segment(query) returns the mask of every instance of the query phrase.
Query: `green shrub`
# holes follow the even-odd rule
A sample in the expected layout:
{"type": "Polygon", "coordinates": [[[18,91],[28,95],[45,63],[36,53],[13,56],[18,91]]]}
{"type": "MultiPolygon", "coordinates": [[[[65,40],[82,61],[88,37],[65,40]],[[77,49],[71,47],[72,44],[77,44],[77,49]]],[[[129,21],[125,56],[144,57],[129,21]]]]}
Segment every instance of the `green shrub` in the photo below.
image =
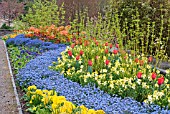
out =
{"type": "Polygon", "coordinates": [[[21,19],[16,20],[16,24],[20,23],[20,25],[15,29],[23,29],[27,28],[31,26],[38,27],[43,26],[47,26],[53,24],[57,26],[65,24],[64,23],[64,18],[65,18],[64,16],[65,12],[63,8],[63,5],[60,7],[59,8],[56,2],[56,0],[50,0],[52,1],[44,0],[35,0],[33,4],[32,4],[30,8],[29,6],[28,12],[24,15],[22,15],[21,19]]]}

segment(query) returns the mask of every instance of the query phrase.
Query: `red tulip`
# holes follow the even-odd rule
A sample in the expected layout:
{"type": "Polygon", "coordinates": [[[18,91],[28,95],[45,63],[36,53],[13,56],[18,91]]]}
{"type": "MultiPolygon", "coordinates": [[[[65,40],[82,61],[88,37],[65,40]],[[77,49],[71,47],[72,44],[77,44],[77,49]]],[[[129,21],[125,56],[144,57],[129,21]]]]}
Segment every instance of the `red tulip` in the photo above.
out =
{"type": "Polygon", "coordinates": [[[97,47],[99,43],[96,41],[95,43],[97,47]]]}
{"type": "Polygon", "coordinates": [[[69,49],[68,51],[68,55],[71,56],[72,56],[72,53],[69,49]]]}
{"type": "Polygon", "coordinates": [[[108,54],[109,50],[107,48],[105,51],[105,54],[108,54]]]}
{"type": "Polygon", "coordinates": [[[135,62],[138,63],[139,61],[139,59],[137,58],[135,58],[135,62]]]}
{"type": "Polygon", "coordinates": [[[117,47],[115,48],[119,48],[119,44],[114,45],[117,47]]]}
{"type": "Polygon", "coordinates": [[[152,79],[153,81],[156,77],[157,75],[154,71],[152,74],[152,79]]]}
{"type": "Polygon", "coordinates": [[[90,66],[92,66],[92,61],[90,59],[88,62],[89,67],[90,66]]]}
{"type": "Polygon", "coordinates": [[[140,62],[140,66],[142,66],[144,63],[144,61],[142,60],[138,61],[140,62]]]}
{"type": "Polygon", "coordinates": [[[118,53],[118,50],[113,50],[113,53],[116,54],[118,53]]]}
{"type": "Polygon", "coordinates": [[[75,44],[73,44],[72,43],[71,48],[74,48],[75,44]]]}
{"type": "Polygon", "coordinates": [[[107,65],[111,62],[108,60],[106,60],[105,63],[107,65]]]}
{"type": "Polygon", "coordinates": [[[108,42],[107,43],[106,41],[105,46],[108,46],[108,42]]]}
{"type": "Polygon", "coordinates": [[[82,56],[84,52],[81,50],[80,51],[80,55],[82,56]]]}
{"type": "Polygon", "coordinates": [[[150,56],[148,59],[148,62],[152,62],[153,61],[153,57],[150,56]]]}
{"type": "Polygon", "coordinates": [[[164,82],[164,77],[160,77],[159,79],[158,77],[158,84],[159,86],[163,84],[164,82]]]}
{"type": "Polygon", "coordinates": [[[110,48],[114,47],[112,46],[114,45],[110,44],[110,48]]]}
{"type": "Polygon", "coordinates": [[[140,79],[142,78],[142,72],[138,72],[137,74],[137,78],[140,79]]]}
{"type": "Polygon", "coordinates": [[[78,54],[76,57],[77,62],[80,58],[80,56],[78,54]]]}

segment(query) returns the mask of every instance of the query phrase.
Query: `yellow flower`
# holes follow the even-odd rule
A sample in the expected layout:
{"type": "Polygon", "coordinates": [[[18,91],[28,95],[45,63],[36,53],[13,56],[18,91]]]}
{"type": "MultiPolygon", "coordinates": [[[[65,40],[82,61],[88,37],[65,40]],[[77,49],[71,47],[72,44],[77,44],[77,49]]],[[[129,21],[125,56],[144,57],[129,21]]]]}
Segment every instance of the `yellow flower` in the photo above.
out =
{"type": "Polygon", "coordinates": [[[34,100],[36,97],[36,95],[33,95],[31,98],[31,100],[34,100]]]}
{"type": "Polygon", "coordinates": [[[63,103],[61,102],[66,101],[66,98],[64,96],[53,96],[52,99],[53,103],[56,104],[63,103]]]}
{"type": "Polygon", "coordinates": [[[104,114],[106,113],[102,110],[98,110],[97,109],[96,114],[104,114]]]}
{"type": "Polygon", "coordinates": [[[71,70],[75,71],[75,67],[72,67],[71,70]]]}
{"type": "Polygon", "coordinates": [[[95,110],[93,109],[89,109],[87,113],[88,114],[96,114],[95,110]]]}
{"type": "Polygon", "coordinates": [[[35,94],[41,95],[44,93],[39,89],[38,88],[35,92],[37,93],[35,94]]]}
{"type": "Polygon", "coordinates": [[[64,102],[63,107],[62,105],[59,109],[61,114],[61,112],[68,112],[70,114],[72,113],[73,109],[75,109],[75,105],[72,103],[68,101],[64,101],[63,104],[64,102]]]}
{"type": "Polygon", "coordinates": [[[51,106],[53,111],[54,110],[58,107],[57,106],[54,102],[51,106]]]}
{"type": "Polygon", "coordinates": [[[12,34],[11,33],[10,38],[14,38],[18,35],[16,34],[12,34]]]}
{"type": "Polygon", "coordinates": [[[32,104],[32,100],[31,99],[29,103],[32,104]]]}
{"type": "Polygon", "coordinates": [[[35,111],[36,111],[37,107],[34,106],[32,110],[35,111]]]}
{"type": "Polygon", "coordinates": [[[44,96],[42,99],[42,100],[44,103],[44,105],[48,104],[49,100],[48,96],[44,96]]]}
{"type": "Polygon", "coordinates": [[[30,86],[26,89],[29,91],[33,90],[31,89],[36,90],[37,89],[35,85],[31,85],[33,86],[30,86]]]}
{"type": "Polygon", "coordinates": [[[41,91],[45,94],[48,94],[48,90],[43,90],[41,91]]]}
{"type": "Polygon", "coordinates": [[[83,105],[80,106],[81,110],[81,114],[87,114],[88,108],[83,105]]]}
{"type": "Polygon", "coordinates": [[[48,96],[57,95],[56,91],[52,90],[48,91],[48,96]]]}
{"type": "Polygon", "coordinates": [[[168,97],[168,101],[170,104],[170,97],[168,97]]]}

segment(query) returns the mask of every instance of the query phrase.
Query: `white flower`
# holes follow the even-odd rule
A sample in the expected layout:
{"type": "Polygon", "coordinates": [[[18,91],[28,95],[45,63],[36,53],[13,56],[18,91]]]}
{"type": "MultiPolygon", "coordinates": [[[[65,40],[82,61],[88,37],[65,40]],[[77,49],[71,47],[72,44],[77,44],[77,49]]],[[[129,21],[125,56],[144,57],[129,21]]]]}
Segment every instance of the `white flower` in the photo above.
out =
{"type": "Polygon", "coordinates": [[[70,65],[72,64],[67,64],[68,67],[72,66],[70,65]]]}
{"type": "Polygon", "coordinates": [[[107,69],[103,69],[103,72],[106,73],[107,73],[107,69]]]}
{"type": "Polygon", "coordinates": [[[141,83],[141,80],[139,79],[138,78],[137,82],[140,86],[141,83]]]}
{"type": "Polygon", "coordinates": [[[102,84],[105,86],[106,86],[107,82],[106,81],[102,84]]]}
{"type": "Polygon", "coordinates": [[[84,66],[82,65],[80,67],[82,70],[84,66]]]}
{"type": "Polygon", "coordinates": [[[114,83],[110,84],[111,89],[115,88],[114,87],[114,84],[112,84],[114,83]]]}
{"type": "Polygon", "coordinates": [[[152,102],[152,96],[150,95],[148,95],[148,100],[151,104],[152,102]]]}
{"type": "Polygon", "coordinates": [[[151,69],[151,66],[149,65],[145,66],[148,68],[146,69],[151,69]]]}
{"type": "Polygon", "coordinates": [[[166,69],[166,74],[169,74],[170,73],[170,69],[168,69],[167,71],[166,69]]]}
{"type": "Polygon", "coordinates": [[[83,61],[79,60],[79,64],[83,63],[81,62],[83,61]]]}
{"type": "Polygon", "coordinates": [[[132,88],[135,89],[136,85],[134,84],[132,84],[132,88]]]}

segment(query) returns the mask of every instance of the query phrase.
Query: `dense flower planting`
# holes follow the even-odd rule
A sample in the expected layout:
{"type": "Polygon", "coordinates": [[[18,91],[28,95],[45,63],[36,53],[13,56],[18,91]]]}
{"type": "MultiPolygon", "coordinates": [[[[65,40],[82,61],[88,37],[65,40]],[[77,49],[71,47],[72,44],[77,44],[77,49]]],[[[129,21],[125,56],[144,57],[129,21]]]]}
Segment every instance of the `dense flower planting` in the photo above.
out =
{"type": "Polygon", "coordinates": [[[104,114],[106,113],[102,110],[96,110],[86,108],[84,105],[78,106],[74,105],[72,102],[65,100],[67,99],[63,96],[58,96],[57,93],[53,90],[47,91],[49,90],[44,90],[36,89],[38,88],[34,85],[27,87],[27,92],[25,98],[26,99],[29,101],[28,105],[30,105],[29,111],[35,113],[43,113],[48,114],[46,113],[58,114],[62,113],[75,114],[104,114]]]}
{"type": "Polygon", "coordinates": [[[37,85],[38,88],[50,90],[55,88],[59,95],[65,96],[67,100],[71,101],[75,104],[80,105],[84,104],[85,106],[89,108],[93,108],[96,110],[100,109],[104,110],[107,114],[118,113],[126,113],[124,112],[133,113],[140,113],[155,112],[153,111],[160,112],[166,112],[166,110],[161,110],[160,106],[153,105],[150,107],[146,104],[143,105],[136,101],[130,98],[121,99],[121,98],[114,95],[112,96],[99,89],[94,86],[88,85],[84,86],[84,87],[75,82],[73,82],[65,78],[58,72],[53,71],[48,69],[48,66],[52,65],[52,61],[56,61],[57,57],[55,56],[60,56],[60,51],[61,53],[64,49],[62,50],[57,50],[51,51],[44,53],[36,58],[32,60],[27,64],[25,68],[21,69],[18,75],[17,76],[21,86],[26,85],[26,86],[34,84],[37,85]]]}
{"type": "Polygon", "coordinates": [[[115,45],[116,49],[112,49],[113,45],[107,42],[104,44],[96,40],[90,41],[86,41],[81,45],[77,45],[73,44],[61,53],[62,58],[58,58],[58,63],[54,63],[54,67],[52,68],[63,73],[65,77],[72,80],[84,85],[88,83],[93,83],[103,90],[110,94],[115,94],[119,95],[123,97],[131,97],[137,100],[137,101],[149,103],[154,103],[158,104],[163,107],[170,107],[170,93],[167,91],[170,91],[170,83],[169,79],[170,75],[168,72],[164,77],[160,72],[160,71],[148,64],[152,62],[152,57],[147,58],[142,55],[137,55],[137,56],[129,54],[119,48],[118,44],[115,45]]]}
{"type": "MultiPolygon", "coordinates": [[[[18,74],[17,75],[17,79],[20,85],[24,87],[28,87],[29,85],[33,85],[35,84],[38,88],[42,89],[46,89],[50,90],[55,89],[61,96],[65,96],[67,100],[79,106],[84,105],[88,108],[90,109],[91,108],[96,110],[100,110],[100,109],[104,110],[107,114],[120,113],[168,113],[169,111],[170,110],[161,109],[159,106],[155,105],[148,105],[144,103],[140,103],[128,97],[123,99],[114,94],[110,95],[101,90],[95,86],[92,86],[92,84],[88,84],[82,87],[79,83],[73,82],[67,79],[62,75],[58,72],[50,70],[47,66],[52,66],[52,62],[55,66],[59,61],[57,63],[57,58],[62,56],[59,54],[67,48],[65,47],[67,46],[58,44],[57,48],[53,50],[46,52],[32,60],[28,63],[26,65],[23,69],[20,69],[18,74]]],[[[76,57],[75,59],[80,59],[86,52],[82,50],[80,54],[80,57],[76,57]]],[[[92,67],[94,65],[93,61],[94,60],[90,61],[88,59],[87,64],[92,67]]],[[[69,52],[73,57],[74,53],[74,52],[69,52]]],[[[38,45],[39,49],[43,45],[38,45]]],[[[57,45],[57,44],[50,44],[53,45],[57,45]]],[[[155,77],[153,74],[153,78],[155,77]]]]}

